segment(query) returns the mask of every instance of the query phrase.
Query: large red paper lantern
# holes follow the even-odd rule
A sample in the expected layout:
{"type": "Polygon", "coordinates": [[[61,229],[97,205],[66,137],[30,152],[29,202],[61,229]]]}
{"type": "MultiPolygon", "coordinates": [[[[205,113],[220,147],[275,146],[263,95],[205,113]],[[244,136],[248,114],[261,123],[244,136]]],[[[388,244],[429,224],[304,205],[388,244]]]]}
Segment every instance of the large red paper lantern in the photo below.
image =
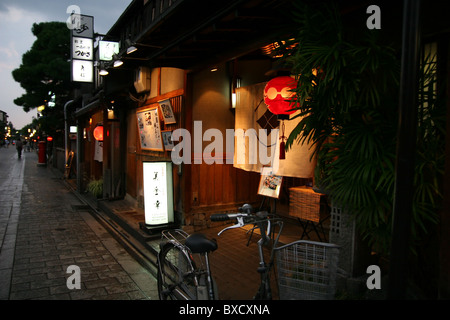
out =
{"type": "Polygon", "coordinates": [[[93,133],[95,140],[99,141],[103,141],[103,126],[101,125],[97,125],[93,132],[93,133]]]}
{"type": "Polygon", "coordinates": [[[295,112],[295,110],[288,111],[286,110],[292,109],[290,99],[294,93],[292,90],[296,88],[297,84],[296,80],[288,76],[279,76],[269,81],[265,87],[264,92],[264,101],[268,107],[271,112],[278,115],[287,115],[291,114],[295,112]]]}

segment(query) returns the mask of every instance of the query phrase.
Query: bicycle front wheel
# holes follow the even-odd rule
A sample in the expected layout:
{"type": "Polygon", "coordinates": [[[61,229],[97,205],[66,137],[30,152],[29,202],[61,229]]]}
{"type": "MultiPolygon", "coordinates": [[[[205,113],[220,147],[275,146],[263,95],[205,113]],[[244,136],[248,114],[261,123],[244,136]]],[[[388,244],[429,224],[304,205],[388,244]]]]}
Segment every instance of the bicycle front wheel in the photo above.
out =
{"type": "Polygon", "coordinates": [[[198,284],[197,277],[195,273],[195,267],[194,263],[187,252],[170,242],[168,242],[162,247],[158,257],[158,269],[157,282],[159,297],[162,300],[193,300],[197,299],[197,290],[198,284]]]}

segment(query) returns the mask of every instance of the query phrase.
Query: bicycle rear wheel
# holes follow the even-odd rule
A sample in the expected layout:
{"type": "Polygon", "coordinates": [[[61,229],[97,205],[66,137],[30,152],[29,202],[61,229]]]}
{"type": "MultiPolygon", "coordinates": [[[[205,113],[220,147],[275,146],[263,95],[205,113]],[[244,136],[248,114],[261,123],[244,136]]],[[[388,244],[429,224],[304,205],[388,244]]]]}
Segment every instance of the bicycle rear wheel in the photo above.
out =
{"type": "Polygon", "coordinates": [[[193,261],[186,252],[171,242],[164,244],[158,256],[158,269],[157,282],[159,297],[162,300],[192,300],[197,299],[197,290],[198,284],[197,277],[195,273],[195,266],[193,261]]]}

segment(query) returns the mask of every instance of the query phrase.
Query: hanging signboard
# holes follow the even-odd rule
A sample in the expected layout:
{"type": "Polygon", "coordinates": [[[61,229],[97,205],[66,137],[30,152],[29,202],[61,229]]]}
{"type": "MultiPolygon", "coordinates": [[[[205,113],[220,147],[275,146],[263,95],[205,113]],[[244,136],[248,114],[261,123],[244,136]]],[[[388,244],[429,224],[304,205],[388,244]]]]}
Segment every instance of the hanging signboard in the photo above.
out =
{"type": "Polygon", "coordinates": [[[93,38],[94,34],[93,29],[94,31],[94,18],[93,16],[81,15],[76,16],[80,19],[79,24],[77,20],[77,22],[72,30],[72,36],[78,37],[93,38]]]}
{"type": "Polygon", "coordinates": [[[119,54],[120,46],[119,47],[119,42],[105,41],[99,41],[99,59],[103,61],[110,61],[113,59],[113,55],[115,54],[119,54]]]}
{"type": "Polygon", "coordinates": [[[75,59],[88,60],[92,60],[93,58],[93,38],[72,37],[72,58],[75,59]]]}
{"type": "Polygon", "coordinates": [[[143,162],[144,197],[145,215],[145,224],[148,226],[156,226],[174,223],[173,200],[173,190],[172,167],[172,162],[143,162]]]}
{"type": "Polygon", "coordinates": [[[81,60],[73,60],[72,63],[72,81],[83,82],[93,82],[93,61],[81,60]]]}
{"type": "Polygon", "coordinates": [[[93,38],[94,34],[93,30],[94,26],[94,19],[92,16],[78,15],[77,16],[76,24],[74,21],[71,36],[71,48],[72,70],[72,81],[77,82],[86,82],[91,83],[94,81],[93,64],[93,51],[94,43],[93,38]]]}

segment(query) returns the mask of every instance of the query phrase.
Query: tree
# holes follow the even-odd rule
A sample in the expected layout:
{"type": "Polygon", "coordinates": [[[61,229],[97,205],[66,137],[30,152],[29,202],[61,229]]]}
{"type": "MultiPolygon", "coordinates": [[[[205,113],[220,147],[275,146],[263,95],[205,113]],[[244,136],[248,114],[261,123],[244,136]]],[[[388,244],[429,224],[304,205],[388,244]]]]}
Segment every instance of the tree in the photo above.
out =
{"type": "Polygon", "coordinates": [[[46,107],[43,113],[48,121],[41,123],[42,129],[48,132],[54,132],[63,127],[63,107],[66,100],[67,102],[72,86],[70,75],[70,33],[67,28],[65,23],[59,22],[44,22],[33,24],[32,31],[33,35],[37,37],[30,50],[25,53],[22,57],[22,64],[12,72],[13,77],[26,91],[22,96],[15,99],[14,103],[22,108],[27,112],[42,105],[46,107]],[[54,104],[47,105],[54,98],[54,104]]]}

